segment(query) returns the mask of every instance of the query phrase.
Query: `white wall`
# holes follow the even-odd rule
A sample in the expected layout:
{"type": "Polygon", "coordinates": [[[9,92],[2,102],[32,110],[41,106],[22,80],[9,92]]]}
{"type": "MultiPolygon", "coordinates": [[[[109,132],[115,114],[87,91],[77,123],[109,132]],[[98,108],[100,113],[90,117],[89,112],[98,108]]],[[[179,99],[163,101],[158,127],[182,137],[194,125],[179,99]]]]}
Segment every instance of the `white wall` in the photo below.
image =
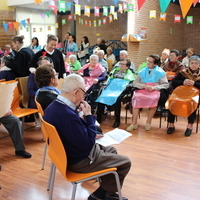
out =
{"type": "Polygon", "coordinates": [[[40,10],[20,8],[16,8],[16,21],[19,22],[19,27],[18,34],[20,35],[24,35],[25,37],[24,43],[27,47],[28,46],[31,44],[31,39],[34,37],[38,37],[39,41],[39,44],[43,46],[44,45],[46,44],[47,35],[49,34],[53,34],[57,35],[57,30],[55,27],[56,19],[56,15],[55,15],[52,10],[49,18],[46,14],[43,20],[40,14],[44,13],[47,11],[45,10],[40,10]],[[23,20],[29,19],[27,18],[30,18],[30,24],[26,23],[26,29],[20,22],[23,20]],[[50,28],[51,30],[48,29],[50,28]]]}

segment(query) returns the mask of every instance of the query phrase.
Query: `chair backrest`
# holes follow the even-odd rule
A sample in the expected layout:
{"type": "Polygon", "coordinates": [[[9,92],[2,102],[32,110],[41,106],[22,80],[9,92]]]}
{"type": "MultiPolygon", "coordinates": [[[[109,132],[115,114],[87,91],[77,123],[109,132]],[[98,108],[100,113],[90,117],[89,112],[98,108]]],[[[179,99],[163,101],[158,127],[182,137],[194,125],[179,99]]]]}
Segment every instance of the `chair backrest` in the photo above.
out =
{"type": "Polygon", "coordinates": [[[106,60],[108,64],[108,70],[109,72],[112,71],[113,66],[112,65],[112,60],[106,60]]]}
{"type": "Polygon", "coordinates": [[[41,115],[42,117],[44,114],[44,112],[41,105],[36,99],[36,96],[35,99],[36,106],[39,111],[39,112],[41,115]]]}
{"type": "Polygon", "coordinates": [[[11,106],[11,108],[13,111],[19,108],[20,108],[20,99],[19,90],[17,86],[14,90],[14,95],[13,100],[11,106]]]}
{"type": "Polygon", "coordinates": [[[19,93],[21,97],[21,101],[22,105],[26,108],[28,107],[29,97],[27,83],[28,85],[28,76],[24,77],[16,78],[17,82],[18,80],[18,85],[19,93]]]}
{"type": "Polygon", "coordinates": [[[42,121],[42,125],[46,131],[48,135],[49,141],[48,147],[48,151],[49,157],[50,157],[52,161],[64,177],[66,177],[67,163],[67,156],[64,147],[56,129],[54,126],[43,120],[42,121]]]}

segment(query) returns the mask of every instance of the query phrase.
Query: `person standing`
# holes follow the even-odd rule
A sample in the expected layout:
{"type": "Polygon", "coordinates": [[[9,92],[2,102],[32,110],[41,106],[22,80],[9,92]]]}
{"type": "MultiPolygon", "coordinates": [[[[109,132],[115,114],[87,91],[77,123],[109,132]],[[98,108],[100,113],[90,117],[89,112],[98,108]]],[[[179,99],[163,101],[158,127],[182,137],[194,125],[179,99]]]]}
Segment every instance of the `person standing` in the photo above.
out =
{"type": "Polygon", "coordinates": [[[88,49],[90,45],[89,40],[87,36],[84,36],[81,40],[80,52],[78,54],[79,60],[80,58],[81,64],[82,66],[86,64],[87,59],[89,59],[89,54],[88,49]]]}
{"type": "Polygon", "coordinates": [[[57,49],[58,40],[57,36],[53,35],[49,35],[47,39],[47,43],[46,47],[45,47],[41,50],[36,53],[31,61],[29,65],[29,67],[33,67],[36,68],[38,67],[37,63],[40,57],[42,56],[42,57],[46,56],[51,58],[56,71],[57,72],[59,73],[58,78],[63,78],[63,74],[65,73],[64,61],[63,54],[57,49]]]}
{"type": "Polygon", "coordinates": [[[8,67],[14,72],[16,78],[17,77],[24,77],[29,75],[30,73],[28,65],[29,63],[32,59],[34,55],[34,53],[30,48],[26,47],[25,47],[23,42],[24,36],[14,36],[12,39],[12,44],[15,50],[17,51],[15,55],[14,60],[10,62],[7,66],[8,67]]]}
{"type": "Polygon", "coordinates": [[[69,38],[68,42],[69,40],[69,42],[67,46],[66,57],[67,58],[69,58],[70,55],[77,55],[78,49],[78,47],[76,43],[76,39],[74,35],[70,35],[69,38]]]}
{"type": "Polygon", "coordinates": [[[65,38],[66,38],[63,43],[64,48],[63,52],[65,55],[67,51],[67,47],[69,43],[69,37],[71,34],[72,33],[68,32],[65,34],[65,38]]]}

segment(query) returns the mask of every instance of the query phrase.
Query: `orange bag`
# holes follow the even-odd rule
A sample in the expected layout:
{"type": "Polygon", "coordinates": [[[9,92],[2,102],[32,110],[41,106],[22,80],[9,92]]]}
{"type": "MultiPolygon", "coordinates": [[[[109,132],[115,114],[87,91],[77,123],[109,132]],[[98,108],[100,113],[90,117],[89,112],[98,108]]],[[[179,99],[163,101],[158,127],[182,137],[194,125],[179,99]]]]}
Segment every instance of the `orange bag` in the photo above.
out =
{"type": "Polygon", "coordinates": [[[173,90],[173,92],[170,96],[168,100],[169,104],[169,109],[172,114],[175,115],[187,117],[191,115],[197,108],[199,101],[199,91],[196,87],[190,86],[186,86],[182,85],[173,90]]]}

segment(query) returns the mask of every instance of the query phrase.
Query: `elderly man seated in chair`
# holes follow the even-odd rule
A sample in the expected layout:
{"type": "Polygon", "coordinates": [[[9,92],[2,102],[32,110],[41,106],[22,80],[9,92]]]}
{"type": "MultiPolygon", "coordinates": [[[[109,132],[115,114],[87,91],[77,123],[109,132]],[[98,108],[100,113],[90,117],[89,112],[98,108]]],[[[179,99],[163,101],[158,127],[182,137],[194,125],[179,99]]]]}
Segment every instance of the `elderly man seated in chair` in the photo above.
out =
{"type": "Polygon", "coordinates": [[[114,106],[115,116],[115,121],[113,125],[113,128],[119,127],[120,123],[121,105],[121,101],[123,97],[124,97],[126,93],[125,89],[127,85],[135,79],[135,77],[130,68],[131,63],[129,59],[122,59],[120,62],[120,66],[116,68],[113,69],[110,73],[110,74],[106,88],[104,89],[102,93],[96,101],[100,103],[98,103],[97,114],[97,120],[100,124],[102,120],[101,118],[104,113],[105,105],[114,106]]]}
{"type": "MultiPolygon", "coordinates": [[[[95,121],[95,117],[91,115],[91,109],[88,103],[83,100],[86,88],[85,89],[84,79],[80,76],[76,74],[71,74],[65,78],[61,91],[61,95],[58,96],[57,99],[50,104],[45,111],[44,120],[51,124],[56,128],[61,139],[65,149],[67,153],[68,161],[68,169],[75,172],[80,173],[85,173],[112,167],[116,167],[119,177],[121,185],[122,186],[125,177],[129,171],[131,164],[130,160],[126,156],[118,155],[115,148],[111,147],[112,146],[105,147],[95,143],[96,136],[95,121]],[[77,109],[83,111],[84,115],[84,119],[78,115],[77,109]]],[[[94,192],[88,197],[88,200],[110,200],[119,199],[117,192],[116,194],[117,189],[114,176],[107,175],[102,177],[101,186],[94,192]]],[[[127,200],[127,197],[122,199],[127,200]]]]}

